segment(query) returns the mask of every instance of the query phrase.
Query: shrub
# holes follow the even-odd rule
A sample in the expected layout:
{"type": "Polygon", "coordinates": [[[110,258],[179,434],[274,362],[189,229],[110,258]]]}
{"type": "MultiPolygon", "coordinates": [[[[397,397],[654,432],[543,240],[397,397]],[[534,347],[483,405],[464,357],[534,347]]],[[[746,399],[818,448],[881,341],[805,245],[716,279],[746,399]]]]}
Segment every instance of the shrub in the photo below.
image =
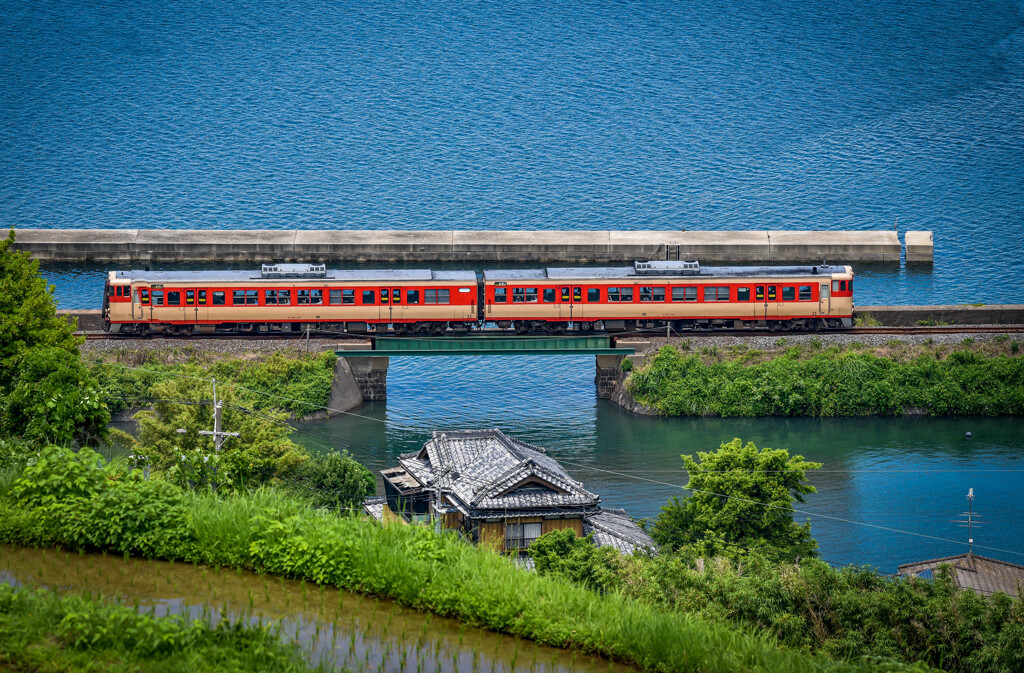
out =
{"type": "Polygon", "coordinates": [[[36,459],[30,462],[10,489],[9,496],[20,505],[31,508],[52,508],[75,498],[90,498],[99,494],[106,487],[107,475],[103,458],[92,449],[82,449],[78,453],[64,447],[48,446],[42,449],[36,459]]]}
{"type": "Polygon", "coordinates": [[[373,474],[349,455],[346,449],[339,453],[333,451],[314,457],[297,470],[292,483],[292,489],[296,494],[306,498],[315,506],[338,510],[346,510],[357,508],[364,499],[376,491],[376,481],[373,474]]]}

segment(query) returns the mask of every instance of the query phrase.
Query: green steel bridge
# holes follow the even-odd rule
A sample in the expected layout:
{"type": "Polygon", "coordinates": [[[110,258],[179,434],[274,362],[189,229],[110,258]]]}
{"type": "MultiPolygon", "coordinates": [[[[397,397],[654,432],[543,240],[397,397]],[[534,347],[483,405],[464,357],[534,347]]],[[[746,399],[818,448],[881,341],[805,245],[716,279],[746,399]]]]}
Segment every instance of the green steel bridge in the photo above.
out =
{"type": "Polygon", "coordinates": [[[369,337],[369,343],[363,342],[360,349],[338,349],[335,354],[348,358],[357,357],[440,356],[485,355],[632,355],[635,349],[628,347],[616,347],[609,336],[516,336],[490,335],[486,336],[418,337],[369,337]]]}

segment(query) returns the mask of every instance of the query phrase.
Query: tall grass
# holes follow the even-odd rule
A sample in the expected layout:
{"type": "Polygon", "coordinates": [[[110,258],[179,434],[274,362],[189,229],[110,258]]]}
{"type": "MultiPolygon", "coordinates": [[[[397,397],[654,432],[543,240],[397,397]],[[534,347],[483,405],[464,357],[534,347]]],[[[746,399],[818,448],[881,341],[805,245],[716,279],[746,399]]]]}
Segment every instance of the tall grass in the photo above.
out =
{"type": "Polygon", "coordinates": [[[32,671],[91,671],[97,673],[126,671],[174,671],[183,673],[215,671],[246,673],[257,671],[275,673],[298,673],[313,670],[304,664],[296,645],[283,643],[276,633],[266,627],[240,623],[212,625],[175,616],[155,618],[125,606],[112,605],[86,596],[60,596],[45,590],[16,589],[0,584],[0,669],[32,671]]]}

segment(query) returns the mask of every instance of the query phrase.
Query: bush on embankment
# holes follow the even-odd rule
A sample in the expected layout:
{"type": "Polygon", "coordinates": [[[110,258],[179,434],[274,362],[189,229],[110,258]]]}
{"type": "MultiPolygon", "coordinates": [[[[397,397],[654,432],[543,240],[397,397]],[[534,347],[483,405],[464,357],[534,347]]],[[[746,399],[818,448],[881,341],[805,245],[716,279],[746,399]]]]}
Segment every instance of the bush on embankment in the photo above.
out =
{"type": "Polygon", "coordinates": [[[16,589],[0,583],[0,669],[43,672],[92,671],[96,673],[129,671],[174,671],[186,673],[193,671],[295,673],[314,671],[303,663],[297,645],[282,643],[278,634],[263,626],[221,623],[214,625],[177,616],[159,618],[139,613],[130,607],[109,604],[97,599],[75,596],[62,597],[45,590],[16,589]]]}
{"type": "Polygon", "coordinates": [[[644,367],[633,372],[625,385],[636,400],[668,416],[853,416],[922,413],[933,415],[1024,415],[1024,357],[1001,355],[990,357],[966,348],[947,353],[922,352],[907,360],[880,356],[853,348],[830,348],[809,356],[796,347],[770,359],[751,363],[745,358],[716,360],[703,358],[698,354],[684,354],[672,346],[662,347],[644,367]]]}
{"type": "Polygon", "coordinates": [[[395,525],[384,527],[357,517],[338,517],[268,489],[226,498],[184,491],[172,484],[143,480],[97,465],[93,454],[81,457],[68,453],[60,460],[49,460],[48,475],[30,475],[33,480],[47,479],[49,484],[65,484],[58,500],[44,497],[39,489],[19,479],[0,501],[0,543],[105,550],[213,565],[246,568],[391,598],[403,604],[553,646],[575,648],[635,664],[652,671],[902,670],[903,666],[887,659],[845,663],[780,649],[769,638],[634,601],[618,593],[601,595],[574,585],[524,572],[499,555],[471,546],[450,535],[438,536],[425,527],[395,525]],[[92,470],[105,471],[100,481],[92,470]],[[69,468],[74,477],[62,478],[69,468]]]}
{"type": "Polygon", "coordinates": [[[251,409],[262,410],[272,408],[283,409],[298,418],[320,411],[328,404],[333,380],[336,357],[333,353],[309,354],[279,351],[262,358],[227,357],[215,359],[200,352],[188,351],[170,355],[160,351],[123,351],[115,357],[89,363],[112,413],[147,405],[156,383],[177,377],[185,377],[191,380],[216,378],[221,389],[232,388],[239,401],[251,409]]]}

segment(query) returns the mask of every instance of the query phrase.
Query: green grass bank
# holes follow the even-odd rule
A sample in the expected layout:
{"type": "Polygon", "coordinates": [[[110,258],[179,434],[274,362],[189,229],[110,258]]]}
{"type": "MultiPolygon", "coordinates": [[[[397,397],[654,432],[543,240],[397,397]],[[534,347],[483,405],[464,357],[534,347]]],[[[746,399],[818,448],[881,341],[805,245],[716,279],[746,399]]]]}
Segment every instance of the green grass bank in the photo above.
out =
{"type": "Polygon", "coordinates": [[[636,601],[616,591],[602,595],[570,583],[523,571],[503,557],[421,527],[395,525],[386,527],[358,517],[339,517],[269,489],[227,497],[189,491],[159,480],[145,480],[112,466],[101,466],[92,452],[73,453],[49,454],[46,468],[31,470],[32,478],[8,480],[0,496],[0,543],[114,553],[249,569],[388,598],[408,606],[552,646],[579,650],[626,662],[648,671],[813,671],[908,670],[906,666],[887,659],[861,659],[845,662],[780,648],[772,638],[636,601]]]}
{"type": "Polygon", "coordinates": [[[635,400],[666,416],[810,416],[821,417],[885,415],[1024,415],[1024,363],[1019,342],[1007,339],[978,344],[967,338],[958,345],[911,344],[893,340],[883,347],[868,347],[855,343],[824,348],[818,340],[799,346],[786,347],[786,338],[778,339],[775,350],[765,352],[741,347],[691,349],[689,342],[661,348],[626,379],[626,388],[635,400]]]}
{"type": "Polygon", "coordinates": [[[65,672],[120,673],[124,671],[182,673],[250,673],[255,670],[270,673],[304,673],[315,670],[305,664],[297,646],[282,641],[280,635],[266,626],[223,622],[213,625],[198,620],[190,621],[178,616],[159,617],[143,614],[132,608],[85,596],[60,596],[48,590],[33,590],[0,584],[0,670],[51,673],[65,672]]]}

